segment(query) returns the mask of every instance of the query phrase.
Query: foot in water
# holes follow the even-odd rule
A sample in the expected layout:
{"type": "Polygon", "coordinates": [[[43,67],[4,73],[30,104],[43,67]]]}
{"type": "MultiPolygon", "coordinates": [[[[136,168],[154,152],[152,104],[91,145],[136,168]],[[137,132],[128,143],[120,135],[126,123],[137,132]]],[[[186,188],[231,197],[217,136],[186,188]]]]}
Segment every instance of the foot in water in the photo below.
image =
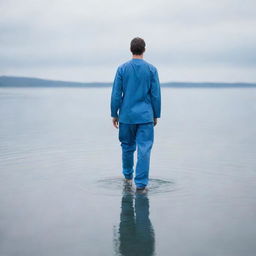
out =
{"type": "Polygon", "coordinates": [[[146,187],[137,187],[136,190],[136,192],[142,194],[146,194],[148,192],[148,188],[146,187]]]}
{"type": "Polygon", "coordinates": [[[133,186],[132,185],[132,179],[125,179],[127,178],[124,179],[125,185],[133,186]]]}
{"type": "Polygon", "coordinates": [[[123,185],[123,193],[128,194],[126,193],[130,194],[134,194],[134,188],[132,184],[132,179],[126,179],[125,177],[123,185]]]}

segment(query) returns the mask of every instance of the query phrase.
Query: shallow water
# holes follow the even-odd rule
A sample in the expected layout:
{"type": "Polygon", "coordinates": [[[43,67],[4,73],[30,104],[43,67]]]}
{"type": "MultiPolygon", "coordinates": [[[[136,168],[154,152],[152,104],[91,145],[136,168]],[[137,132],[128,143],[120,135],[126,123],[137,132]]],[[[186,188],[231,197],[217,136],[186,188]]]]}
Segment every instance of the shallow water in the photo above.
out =
{"type": "Polygon", "coordinates": [[[109,115],[110,88],[89,89],[82,88],[0,88],[0,255],[17,255],[21,256],[40,255],[54,256],[77,255],[189,255],[254,256],[256,252],[255,238],[256,232],[256,89],[229,89],[191,89],[162,88],[162,116],[155,130],[155,143],[152,150],[149,190],[147,194],[138,194],[131,188],[124,186],[121,173],[121,151],[117,131],[112,126],[109,115]]]}

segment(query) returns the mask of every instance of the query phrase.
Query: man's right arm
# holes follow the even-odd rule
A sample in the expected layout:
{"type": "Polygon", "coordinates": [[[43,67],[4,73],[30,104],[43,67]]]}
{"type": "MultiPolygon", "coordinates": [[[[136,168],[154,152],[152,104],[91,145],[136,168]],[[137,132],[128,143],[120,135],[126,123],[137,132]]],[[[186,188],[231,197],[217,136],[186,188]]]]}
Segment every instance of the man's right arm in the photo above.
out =
{"type": "Polygon", "coordinates": [[[157,69],[155,68],[153,72],[152,71],[151,84],[151,101],[153,110],[154,118],[154,119],[159,118],[160,118],[161,114],[161,92],[159,78],[157,69]]]}

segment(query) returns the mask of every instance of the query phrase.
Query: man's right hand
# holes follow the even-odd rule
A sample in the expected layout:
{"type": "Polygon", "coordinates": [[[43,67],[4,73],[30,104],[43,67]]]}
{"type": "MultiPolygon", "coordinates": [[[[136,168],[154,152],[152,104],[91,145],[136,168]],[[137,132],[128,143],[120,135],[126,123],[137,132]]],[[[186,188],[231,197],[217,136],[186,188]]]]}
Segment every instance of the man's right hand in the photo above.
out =
{"type": "Polygon", "coordinates": [[[154,127],[157,123],[157,118],[154,118],[154,127]]]}

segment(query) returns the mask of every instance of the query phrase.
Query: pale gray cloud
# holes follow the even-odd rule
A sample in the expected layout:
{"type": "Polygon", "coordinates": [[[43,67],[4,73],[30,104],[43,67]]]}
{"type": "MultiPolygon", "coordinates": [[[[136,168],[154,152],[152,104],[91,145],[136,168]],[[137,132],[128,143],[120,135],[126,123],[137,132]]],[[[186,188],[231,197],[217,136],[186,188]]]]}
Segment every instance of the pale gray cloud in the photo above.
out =
{"type": "Polygon", "coordinates": [[[235,81],[256,82],[256,36],[255,32],[256,22],[256,2],[251,0],[172,0],[144,1],[132,0],[128,1],[118,0],[101,1],[97,0],[50,0],[26,0],[22,1],[14,0],[4,1],[0,0],[0,75],[17,75],[80,81],[112,81],[116,67],[121,63],[131,58],[129,47],[130,40],[137,35],[144,38],[147,44],[146,48],[145,59],[158,67],[161,81],[235,81]]]}

